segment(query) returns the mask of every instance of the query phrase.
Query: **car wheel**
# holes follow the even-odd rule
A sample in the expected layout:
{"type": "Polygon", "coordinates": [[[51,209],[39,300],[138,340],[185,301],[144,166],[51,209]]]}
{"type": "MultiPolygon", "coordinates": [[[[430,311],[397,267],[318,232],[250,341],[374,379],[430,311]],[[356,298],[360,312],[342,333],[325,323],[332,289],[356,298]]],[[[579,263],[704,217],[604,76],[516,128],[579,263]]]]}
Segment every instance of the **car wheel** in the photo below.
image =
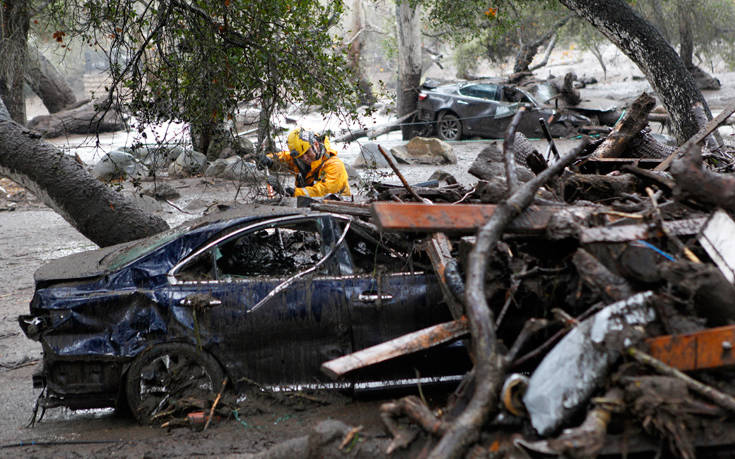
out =
{"type": "Polygon", "coordinates": [[[182,343],[166,343],[153,346],[137,356],[128,370],[126,382],[126,393],[129,406],[134,417],[142,424],[151,424],[161,412],[165,412],[173,402],[189,397],[204,399],[211,393],[219,391],[223,380],[223,371],[215,359],[205,351],[198,351],[193,346],[182,343]]]}
{"type": "Polygon", "coordinates": [[[439,116],[436,127],[437,135],[441,140],[460,140],[462,136],[462,124],[460,119],[454,114],[448,112],[444,112],[439,116]]]}

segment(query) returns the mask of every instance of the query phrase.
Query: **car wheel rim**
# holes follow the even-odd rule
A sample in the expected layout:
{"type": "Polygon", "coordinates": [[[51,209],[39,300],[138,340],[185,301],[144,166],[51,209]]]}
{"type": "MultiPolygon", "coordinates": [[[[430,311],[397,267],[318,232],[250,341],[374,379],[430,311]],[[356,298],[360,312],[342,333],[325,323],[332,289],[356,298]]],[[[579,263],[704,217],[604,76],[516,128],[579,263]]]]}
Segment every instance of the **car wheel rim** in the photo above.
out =
{"type": "Polygon", "coordinates": [[[441,130],[443,137],[450,139],[454,138],[458,135],[459,129],[459,124],[458,120],[454,119],[450,119],[441,121],[441,130]]]}

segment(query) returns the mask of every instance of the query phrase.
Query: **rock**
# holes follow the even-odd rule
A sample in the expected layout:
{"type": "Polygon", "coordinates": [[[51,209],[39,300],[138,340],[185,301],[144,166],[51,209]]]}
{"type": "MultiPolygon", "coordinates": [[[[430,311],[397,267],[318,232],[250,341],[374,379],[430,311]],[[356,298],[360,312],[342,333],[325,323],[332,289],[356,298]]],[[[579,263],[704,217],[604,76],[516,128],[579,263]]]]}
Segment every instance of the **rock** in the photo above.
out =
{"type": "Polygon", "coordinates": [[[262,171],[257,170],[254,164],[245,161],[238,156],[232,156],[225,159],[219,159],[213,162],[205,171],[205,176],[212,177],[216,177],[252,183],[258,183],[264,180],[262,171]]]}
{"type": "Polygon", "coordinates": [[[124,151],[116,150],[106,153],[99,162],[95,164],[92,170],[93,176],[102,181],[107,181],[121,179],[128,177],[140,179],[147,176],[149,172],[148,168],[136,160],[131,154],[124,151]]]}
{"type": "MultiPolygon", "coordinates": [[[[505,180],[505,166],[502,153],[494,142],[480,152],[472,164],[468,172],[479,179],[491,181],[494,180],[505,180]]],[[[531,180],[535,176],[531,170],[523,166],[519,161],[519,155],[516,151],[515,158],[517,162],[516,168],[519,181],[524,182],[531,180]]]]}
{"type": "MultiPolygon", "coordinates": [[[[385,168],[390,167],[388,163],[380,152],[377,144],[373,142],[370,142],[360,146],[360,154],[352,164],[353,167],[358,168],[385,168]]],[[[393,159],[392,155],[388,153],[391,157],[393,159]]]]}
{"type": "Polygon", "coordinates": [[[131,154],[142,163],[151,169],[156,170],[167,170],[170,165],[185,151],[185,148],[179,145],[163,145],[159,146],[142,146],[135,148],[126,148],[125,150],[131,154]]]}
{"type": "Polygon", "coordinates": [[[345,163],[345,168],[347,173],[350,180],[357,180],[361,178],[359,173],[354,167],[350,165],[345,163]]]}
{"type": "Polygon", "coordinates": [[[451,173],[438,169],[429,177],[429,181],[436,180],[440,182],[443,182],[448,185],[454,185],[459,183],[451,173]]]}
{"type": "Polygon", "coordinates": [[[414,137],[404,146],[398,146],[391,149],[391,153],[397,161],[407,164],[457,164],[457,159],[451,147],[448,143],[436,138],[414,137]]]}
{"type": "Polygon", "coordinates": [[[207,162],[207,158],[204,154],[191,150],[193,151],[185,151],[178,156],[174,162],[169,165],[168,172],[170,177],[185,177],[195,175],[200,173],[205,169],[207,162]]]}
{"type": "Polygon", "coordinates": [[[142,195],[149,196],[154,198],[158,200],[175,199],[180,197],[180,193],[174,188],[170,185],[166,183],[153,183],[152,185],[146,188],[142,191],[142,195]]]}

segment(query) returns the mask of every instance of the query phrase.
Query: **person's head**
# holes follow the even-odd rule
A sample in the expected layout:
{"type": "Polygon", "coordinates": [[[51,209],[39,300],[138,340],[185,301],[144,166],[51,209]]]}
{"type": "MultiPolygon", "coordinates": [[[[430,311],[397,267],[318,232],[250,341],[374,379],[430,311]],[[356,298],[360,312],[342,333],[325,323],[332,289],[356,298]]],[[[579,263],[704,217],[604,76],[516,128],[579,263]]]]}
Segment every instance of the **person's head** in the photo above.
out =
{"type": "Polygon", "coordinates": [[[287,141],[291,156],[294,159],[298,159],[309,165],[315,160],[318,159],[320,151],[319,147],[319,143],[315,135],[312,131],[305,130],[301,128],[295,128],[289,135],[287,141]]]}

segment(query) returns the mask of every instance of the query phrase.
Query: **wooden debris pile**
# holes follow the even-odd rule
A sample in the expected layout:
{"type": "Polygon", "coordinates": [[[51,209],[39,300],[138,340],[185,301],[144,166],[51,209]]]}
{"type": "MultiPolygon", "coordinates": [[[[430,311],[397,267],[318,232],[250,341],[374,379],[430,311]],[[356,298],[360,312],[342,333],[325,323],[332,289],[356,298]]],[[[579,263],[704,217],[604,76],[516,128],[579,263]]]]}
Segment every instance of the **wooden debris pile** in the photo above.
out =
{"type": "Polygon", "coordinates": [[[735,363],[735,222],[735,179],[733,155],[715,131],[735,110],[733,105],[707,124],[694,137],[677,148],[660,144],[646,123],[654,101],[646,93],[636,100],[606,138],[592,141],[583,138],[574,150],[560,155],[552,141],[547,151],[539,154],[511,123],[502,152],[492,147],[481,153],[470,171],[482,181],[471,191],[454,184],[448,187],[411,187],[393,166],[404,187],[378,190],[383,201],[366,204],[320,202],[313,208],[348,213],[370,220],[387,235],[421,238],[442,287],[444,299],[455,320],[323,364],[323,371],[336,378],[353,369],[455,339],[464,339],[474,365],[440,416],[415,396],[384,405],[383,418],[395,439],[389,450],[398,452],[419,435],[433,442],[425,457],[527,457],[539,454],[579,457],[640,452],[693,458],[698,452],[727,451],[735,441],[735,384],[730,374],[735,363]],[[416,425],[410,434],[395,424],[398,418],[407,417],[416,425]]]}

